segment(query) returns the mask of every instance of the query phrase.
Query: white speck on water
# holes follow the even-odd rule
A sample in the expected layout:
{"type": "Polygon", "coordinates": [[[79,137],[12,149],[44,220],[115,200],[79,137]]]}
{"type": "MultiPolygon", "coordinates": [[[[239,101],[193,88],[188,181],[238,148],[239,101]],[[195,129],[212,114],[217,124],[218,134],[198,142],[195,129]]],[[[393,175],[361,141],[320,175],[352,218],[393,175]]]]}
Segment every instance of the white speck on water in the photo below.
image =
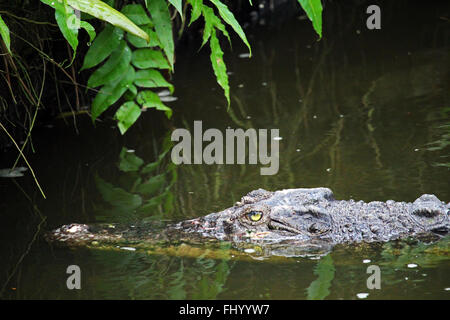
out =
{"type": "Polygon", "coordinates": [[[25,175],[22,172],[29,170],[25,167],[17,167],[13,169],[9,168],[4,169],[0,169],[0,177],[9,178],[21,177],[25,175]]]}
{"type": "Polygon", "coordinates": [[[422,276],[427,276],[427,274],[423,273],[422,276]]]}
{"type": "Polygon", "coordinates": [[[300,152],[302,150],[300,149],[296,149],[296,152],[300,152]]]}
{"type": "Polygon", "coordinates": [[[311,45],[306,45],[306,48],[309,49],[311,48],[311,45]]]}
{"type": "Polygon", "coordinates": [[[157,92],[157,95],[160,97],[166,96],[170,95],[170,91],[168,90],[164,90],[157,92]]]}
{"type": "Polygon", "coordinates": [[[173,96],[162,96],[164,97],[160,97],[160,100],[163,102],[172,102],[178,100],[178,98],[173,96]]]}
{"type": "Polygon", "coordinates": [[[416,152],[420,150],[417,148],[413,150],[416,152]]]}
{"type": "Polygon", "coordinates": [[[331,168],[327,168],[326,170],[327,172],[331,172],[331,168]]]}
{"type": "Polygon", "coordinates": [[[191,191],[187,192],[190,194],[194,194],[195,193],[191,191]]]}
{"type": "Polygon", "coordinates": [[[233,75],[235,73],[230,71],[229,71],[228,70],[227,75],[233,75]]]}
{"type": "Polygon", "coordinates": [[[239,88],[243,88],[244,86],[244,84],[239,84],[238,86],[239,88]]]}
{"type": "Polygon", "coordinates": [[[302,103],[302,99],[299,99],[298,102],[302,103]]]}
{"type": "Polygon", "coordinates": [[[248,248],[244,250],[244,252],[249,253],[253,253],[256,251],[254,249],[248,248]]]}
{"type": "Polygon", "coordinates": [[[357,297],[361,299],[364,299],[368,297],[369,293],[359,293],[355,295],[357,296],[357,297]]]}
{"type": "Polygon", "coordinates": [[[450,291],[450,287],[448,287],[444,289],[446,291],[450,291]]]}
{"type": "Polygon", "coordinates": [[[314,115],[313,118],[316,119],[317,119],[317,115],[314,115]]]}
{"type": "Polygon", "coordinates": [[[362,32],[358,29],[357,31],[356,29],[356,33],[359,34],[362,32]]]}
{"type": "Polygon", "coordinates": [[[250,56],[250,54],[248,53],[241,53],[243,54],[239,54],[238,57],[244,59],[245,58],[249,58],[250,56]]]}
{"type": "Polygon", "coordinates": [[[340,114],[340,118],[343,118],[345,116],[342,114],[340,114]]]}
{"type": "Polygon", "coordinates": [[[251,119],[251,116],[246,116],[246,119],[251,119]]]}
{"type": "Polygon", "coordinates": [[[406,277],[403,279],[407,280],[410,278],[406,277]]]}
{"type": "Polygon", "coordinates": [[[132,251],[136,251],[136,248],[130,247],[120,247],[120,249],[125,250],[132,251]]]}
{"type": "Polygon", "coordinates": [[[129,153],[133,153],[136,151],[133,149],[129,149],[125,152],[129,153]]]}
{"type": "Polygon", "coordinates": [[[364,259],[363,262],[365,264],[369,263],[372,261],[369,259],[364,259]]]}
{"type": "Polygon", "coordinates": [[[262,82],[262,86],[267,86],[267,82],[262,82]]]}
{"type": "Polygon", "coordinates": [[[408,264],[407,267],[410,268],[415,268],[419,265],[412,263],[410,264],[408,264]]]}
{"type": "Polygon", "coordinates": [[[282,137],[274,137],[273,140],[280,141],[278,140],[282,140],[282,137]]]}

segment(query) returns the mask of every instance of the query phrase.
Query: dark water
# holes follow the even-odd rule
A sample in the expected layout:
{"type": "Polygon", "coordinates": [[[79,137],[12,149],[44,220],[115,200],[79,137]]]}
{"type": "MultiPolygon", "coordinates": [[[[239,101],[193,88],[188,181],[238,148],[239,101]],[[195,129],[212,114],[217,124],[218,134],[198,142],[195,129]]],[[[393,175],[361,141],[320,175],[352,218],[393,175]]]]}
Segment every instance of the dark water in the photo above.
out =
{"type": "MultiPolygon", "coordinates": [[[[0,237],[0,288],[2,297],[10,299],[116,299],[357,299],[368,293],[367,299],[449,299],[450,290],[448,240],[434,245],[415,243],[393,243],[368,247],[338,247],[321,259],[293,258],[257,260],[233,257],[225,247],[221,257],[157,254],[124,251],[74,250],[51,247],[38,236],[40,232],[73,222],[157,220],[177,220],[200,216],[227,208],[249,191],[259,188],[271,190],[304,187],[330,187],[338,199],[413,201],[423,193],[433,193],[446,203],[450,201],[450,169],[449,146],[450,103],[449,32],[448,5],[421,6],[400,2],[388,2],[381,31],[370,31],[365,28],[365,7],[329,4],[326,9],[324,38],[318,43],[309,23],[294,16],[276,27],[250,27],[246,30],[254,52],[253,59],[239,58],[239,54],[247,52],[237,39],[224,56],[230,73],[231,106],[228,111],[221,90],[215,82],[206,49],[197,53],[199,43],[180,43],[174,81],[178,100],[169,104],[175,112],[173,121],[162,120],[161,115],[149,111],[123,138],[107,119],[93,128],[88,117],[58,119],[34,131],[33,144],[36,154],[28,157],[48,198],[43,200],[28,171],[24,177],[12,179],[0,178],[1,212],[0,237]],[[173,129],[183,127],[193,131],[193,120],[203,120],[203,129],[250,128],[280,128],[280,170],[275,176],[260,176],[260,165],[173,165],[167,152],[171,148],[170,135],[173,129]],[[82,273],[82,289],[70,291],[66,286],[66,268],[73,264],[80,266],[82,273]],[[378,265],[381,270],[381,289],[367,289],[368,265],[378,265]]],[[[2,167],[11,166],[17,155],[12,151],[0,159],[2,167]]]]}

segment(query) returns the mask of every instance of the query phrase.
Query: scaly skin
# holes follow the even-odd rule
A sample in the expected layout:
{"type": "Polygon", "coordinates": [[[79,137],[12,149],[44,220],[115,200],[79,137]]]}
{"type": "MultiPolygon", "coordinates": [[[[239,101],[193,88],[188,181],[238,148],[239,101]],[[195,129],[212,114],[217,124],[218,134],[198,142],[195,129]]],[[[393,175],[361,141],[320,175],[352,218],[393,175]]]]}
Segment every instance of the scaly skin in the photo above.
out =
{"type": "Polygon", "coordinates": [[[47,235],[47,240],[63,242],[70,246],[76,246],[105,244],[130,245],[134,247],[143,247],[160,243],[177,243],[181,242],[199,244],[212,240],[229,241],[234,247],[241,248],[255,243],[266,251],[265,255],[296,255],[300,252],[327,250],[334,245],[342,243],[383,242],[410,237],[421,238],[437,238],[447,235],[450,229],[450,204],[446,204],[433,195],[423,195],[412,203],[389,201],[383,202],[375,201],[370,203],[340,200],[335,200],[332,191],[326,188],[313,188],[311,189],[290,189],[272,192],[261,189],[250,192],[232,207],[220,212],[166,226],[158,231],[154,230],[147,225],[122,227],[115,225],[95,225],[91,226],[76,224],[67,225],[57,229],[47,235]]]}

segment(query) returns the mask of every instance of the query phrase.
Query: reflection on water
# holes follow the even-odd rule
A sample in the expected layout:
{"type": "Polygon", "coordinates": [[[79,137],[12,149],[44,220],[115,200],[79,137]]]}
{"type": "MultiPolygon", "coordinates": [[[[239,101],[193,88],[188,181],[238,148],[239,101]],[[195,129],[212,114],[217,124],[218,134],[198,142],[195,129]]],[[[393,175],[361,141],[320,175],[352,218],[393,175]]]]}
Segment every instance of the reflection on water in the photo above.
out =
{"type": "Polygon", "coordinates": [[[311,300],[322,300],[327,297],[330,293],[330,287],[335,275],[335,270],[333,262],[331,255],[327,255],[318,261],[318,262],[313,273],[318,276],[316,280],[313,281],[307,289],[307,298],[311,300]]]}
{"type": "Polygon", "coordinates": [[[146,163],[139,157],[134,154],[134,150],[128,150],[124,146],[120,152],[119,161],[117,165],[120,175],[117,179],[118,185],[114,185],[102,179],[99,175],[95,175],[95,180],[97,188],[103,199],[107,203],[106,207],[101,206],[96,208],[95,215],[97,221],[110,222],[138,221],[169,219],[173,210],[174,195],[171,190],[177,179],[176,169],[174,163],[168,163],[168,154],[173,144],[168,134],[162,144],[162,149],[154,162],[146,163]]]}
{"type": "MultiPolygon", "coordinates": [[[[37,239],[36,235],[47,225],[47,229],[74,222],[188,219],[224,209],[251,190],[261,188],[270,190],[304,187],[330,187],[338,199],[414,201],[422,193],[431,193],[448,202],[450,198],[448,157],[449,87],[448,25],[436,17],[439,9],[392,8],[397,14],[383,18],[385,28],[375,34],[363,29],[354,11],[346,11],[345,5],[329,3],[324,21],[328,36],[317,42],[309,24],[295,18],[273,30],[247,29],[254,53],[253,59],[240,59],[241,47],[235,47],[225,55],[230,73],[231,105],[228,110],[211,73],[207,54],[187,44],[179,51],[175,81],[177,100],[170,103],[175,112],[173,122],[160,122],[150,111],[124,138],[111,129],[106,121],[94,130],[88,119],[77,118],[80,135],[62,123],[56,122],[53,129],[37,129],[34,134],[34,146],[39,155],[29,158],[49,199],[42,201],[30,177],[0,178],[0,190],[4,200],[0,205],[3,222],[0,227],[1,277],[1,295],[7,298],[27,298],[226,299],[357,299],[357,293],[368,293],[367,298],[420,298],[449,299],[449,239],[433,244],[404,242],[370,246],[338,246],[329,254],[317,260],[297,257],[264,260],[244,259],[225,247],[213,250],[206,248],[188,253],[166,250],[165,254],[140,252],[56,249],[37,239]],[[173,165],[170,161],[170,134],[175,127],[193,130],[194,120],[202,120],[204,129],[251,128],[280,129],[280,170],[276,176],[261,176],[258,165],[173,165]],[[82,290],[74,292],[65,289],[66,269],[69,264],[79,264],[83,273],[82,290]],[[367,290],[367,267],[373,263],[381,267],[381,290],[367,290]]],[[[15,154],[8,154],[0,160],[3,169],[14,162],[15,154]]]]}

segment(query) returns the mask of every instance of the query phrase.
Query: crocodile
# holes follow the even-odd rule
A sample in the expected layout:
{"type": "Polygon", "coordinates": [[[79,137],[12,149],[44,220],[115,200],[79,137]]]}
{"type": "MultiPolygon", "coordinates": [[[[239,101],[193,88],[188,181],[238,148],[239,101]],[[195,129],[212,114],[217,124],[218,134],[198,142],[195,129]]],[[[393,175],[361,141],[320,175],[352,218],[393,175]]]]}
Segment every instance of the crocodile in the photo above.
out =
{"type": "Polygon", "coordinates": [[[47,240],[71,246],[95,246],[102,244],[127,246],[131,249],[153,243],[205,243],[213,241],[231,243],[233,247],[244,249],[256,244],[264,251],[264,255],[298,256],[305,252],[326,251],[338,244],[367,243],[381,243],[399,239],[411,238],[436,240],[448,235],[450,227],[450,203],[441,202],[435,195],[427,194],[422,195],[413,202],[379,201],[367,202],[351,200],[336,200],[330,188],[310,188],[288,189],[273,192],[262,189],[251,191],[233,206],[222,211],[196,218],[166,225],[162,228],[150,228],[144,224],[140,225],[123,226],[114,224],[71,224],[63,226],[47,234],[47,240]]]}

